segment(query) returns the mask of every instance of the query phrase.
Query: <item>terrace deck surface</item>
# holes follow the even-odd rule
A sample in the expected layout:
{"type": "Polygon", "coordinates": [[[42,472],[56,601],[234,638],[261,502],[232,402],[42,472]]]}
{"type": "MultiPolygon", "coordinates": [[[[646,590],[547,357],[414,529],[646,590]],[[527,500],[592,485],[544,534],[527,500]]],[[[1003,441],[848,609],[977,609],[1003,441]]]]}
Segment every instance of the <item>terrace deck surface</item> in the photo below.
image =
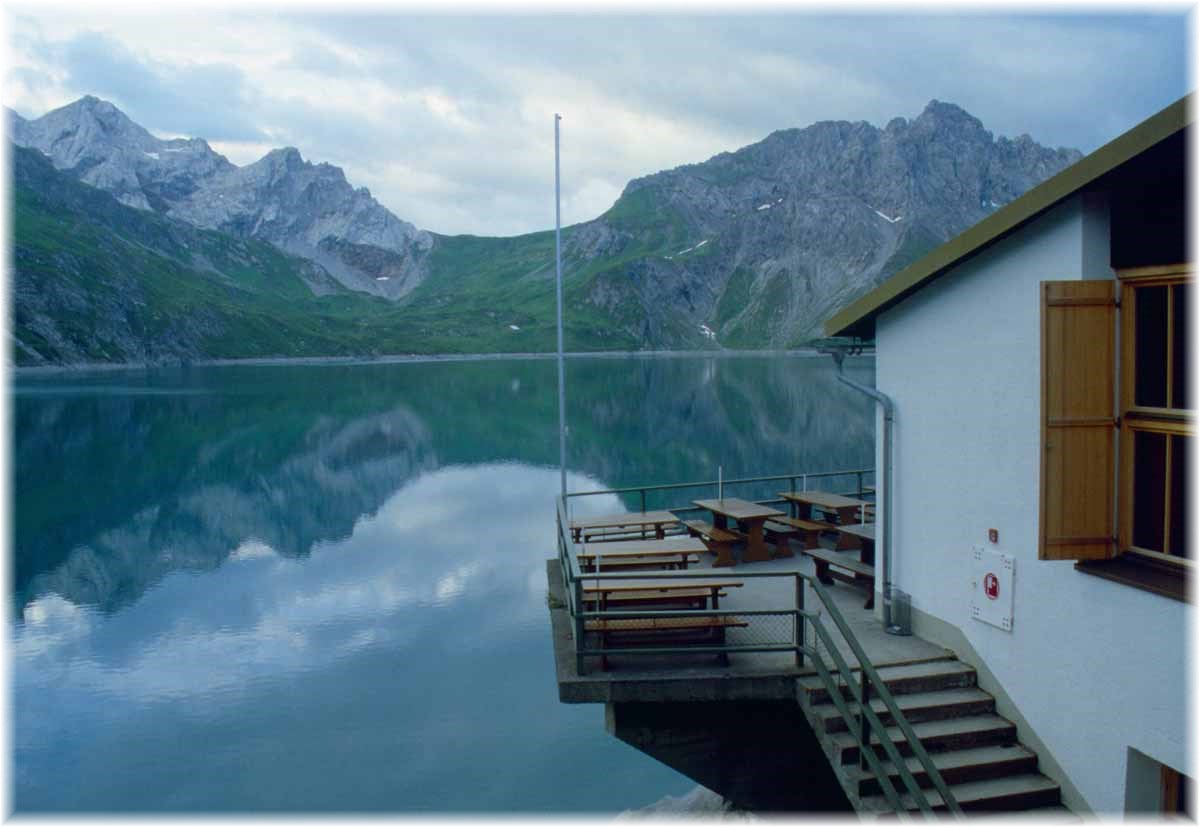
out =
{"type": "MultiPolygon", "coordinates": [[[[556,672],[562,702],[627,702],[680,700],[705,701],[732,700],[794,700],[797,678],[815,673],[808,661],[798,668],[791,653],[731,653],[729,666],[720,666],[712,654],[611,656],[612,669],[602,671],[599,658],[588,658],[583,675],[577,673],[569,612],[565,609],[566,597],[558,560],[548,560],[546,569],[549,588],[556,672]]],[[[914,636],[888,635],[872,611],[863,609],[864,591],[840,583],[826,588],[872,662],[877,666],[917,663],[953,656],[948,650],[914,636]]],[[[796,556],[712,570],[726,578],[744,581],[745,587],[733,590],[720,602],[723,610],[789,607],[794,604],[795,581],[793,577],[763,578],[740,576],[750,572],[793,573],[798,570],[813,574],[813,560],[799,553],[799,545],[792,546],[796,556]]],[[[855,662],[848,647],[828,620],[839,650],[853,668],[855,662]]],[[[679,574],[683,577],[712,568],[713,557],[705,554],[699,564],[679,574]]],[[[753,629],[732,629],[727,636],[730,644],[746,642],[753,629]]],[[[820,600],[806,586],[805,607],[811,610],[820,608],[820,600]]],[[[813,641],[811,627],[806,636],[813,641]]]]}

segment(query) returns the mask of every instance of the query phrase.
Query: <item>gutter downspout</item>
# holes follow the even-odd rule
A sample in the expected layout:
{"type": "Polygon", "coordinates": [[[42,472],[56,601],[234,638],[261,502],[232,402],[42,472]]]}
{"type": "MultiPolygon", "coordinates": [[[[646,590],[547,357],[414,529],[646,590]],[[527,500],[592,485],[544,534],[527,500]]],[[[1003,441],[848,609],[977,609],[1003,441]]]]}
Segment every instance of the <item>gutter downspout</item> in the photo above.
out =
{"type": "Polygon", "coordinates": [[[862,385],[843,376],[843,353],[834,353],[834,359],[837,369],[837,379],[848,386],[874,399],[882,407],[884,415],[882,476],[883,480],[880,515],[883,524],[884,532],[881,554],[883,565],[882,601],[883,613],[883,624],[887,633],[898,635],[910,633],[892,624],[891,586],[892,559],[891,555],[892,473],[892,431],[894,423],[894,404],[889,397],[875,389],[862,385]]]}

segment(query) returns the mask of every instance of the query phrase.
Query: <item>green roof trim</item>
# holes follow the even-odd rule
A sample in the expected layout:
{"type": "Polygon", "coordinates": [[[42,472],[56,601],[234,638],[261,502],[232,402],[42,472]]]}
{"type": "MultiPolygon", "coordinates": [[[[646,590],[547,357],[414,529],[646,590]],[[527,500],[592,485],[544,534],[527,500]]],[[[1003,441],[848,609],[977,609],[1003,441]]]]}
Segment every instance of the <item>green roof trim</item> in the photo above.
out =
{"type": "Polygon", "coordinates": [[[860,335],[871,327],[876,316],[914,293],[955,265],[995,243],[1099,178],[1192,123],[1192,95],[1189,94],[1103,146],[1060,173],[1045,181],[912,264],[841,310],[825,322],[824,329],[827,336],[860,335]]]}

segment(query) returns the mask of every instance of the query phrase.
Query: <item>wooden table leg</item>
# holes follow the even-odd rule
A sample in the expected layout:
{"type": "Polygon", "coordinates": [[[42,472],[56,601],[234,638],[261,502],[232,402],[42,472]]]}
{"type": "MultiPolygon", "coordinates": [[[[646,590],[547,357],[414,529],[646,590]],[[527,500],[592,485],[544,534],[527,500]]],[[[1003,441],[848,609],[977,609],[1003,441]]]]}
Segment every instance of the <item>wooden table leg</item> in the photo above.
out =
{"type": "MultiPolygon", "coordinates": [[[[852,535],[842,532],[838,532],[838,538],[836,546],[836,550],[848,550],[861,548],[861,541],[852,535]]],[[[856,522],[854,518],[857,507],[837,509],[838,521],[840,525],[852,525],[856,522]]]]}
{"type": "Polygon", "coordinates": [[[813,558],[816,570],[816,574],[818,581],[825,585],[834,585],[834,580],[829,571],[829,566],[828,562],[817,558],[813,558]]]}
{"type": "Polygon", "coordinates": [[[712,567],[732,567],[737,564],[732,554],[732,545],[728,542],[711,541],[710,549],[717,555],[712,567]]]}
{"type": "Polygon", "coordinates": [[[747,530],[746,548],[743,557],[743,562],[757,562],[769,560],[770,554],[764,540],[763,520],[743,520],[743,524],[747,530]]]}

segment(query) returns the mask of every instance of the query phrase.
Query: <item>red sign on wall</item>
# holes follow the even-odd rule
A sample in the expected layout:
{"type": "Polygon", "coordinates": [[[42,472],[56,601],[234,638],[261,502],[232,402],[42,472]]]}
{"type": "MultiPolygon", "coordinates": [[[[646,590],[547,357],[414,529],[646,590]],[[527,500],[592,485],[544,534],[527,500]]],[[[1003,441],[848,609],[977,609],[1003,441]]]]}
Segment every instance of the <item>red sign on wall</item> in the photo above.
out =
{"type": "Polygon", "coordinates": [[[987,597],[992,600],[998,599],[999,595],[999,579],[994,573],[988,572],[984,578],[984,591],[987,597]]]}

